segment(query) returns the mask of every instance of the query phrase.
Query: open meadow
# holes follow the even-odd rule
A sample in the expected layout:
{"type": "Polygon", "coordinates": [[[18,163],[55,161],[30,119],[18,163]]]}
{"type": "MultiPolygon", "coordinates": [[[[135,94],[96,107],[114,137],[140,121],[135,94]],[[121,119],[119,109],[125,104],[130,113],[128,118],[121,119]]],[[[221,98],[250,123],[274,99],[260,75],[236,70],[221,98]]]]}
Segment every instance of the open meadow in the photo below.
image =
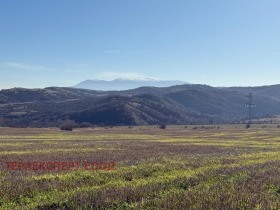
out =
{"type": "Polygon", "coordinates": [[[169,126],[165,129],[161,129],[154,126],[75,129],[71,132],[54,129],[12,128],[0,128],[0,209],[172,209],[176,210],[185,209],[201,210],[210,209],[280,209],[280,129],[275,125],[253,125],[247,130],[244,125],[224,125],[220,126],[169,126]],[[35,170],[21,166],[17,168],[8,167],[7,163],[13,162],[29,163],[36,162],[77,162],[81,163],[106,162],[114,163],[114,170],[95,170],[83,167],[69,170],[51,170],[47,169],[35,170]]]}

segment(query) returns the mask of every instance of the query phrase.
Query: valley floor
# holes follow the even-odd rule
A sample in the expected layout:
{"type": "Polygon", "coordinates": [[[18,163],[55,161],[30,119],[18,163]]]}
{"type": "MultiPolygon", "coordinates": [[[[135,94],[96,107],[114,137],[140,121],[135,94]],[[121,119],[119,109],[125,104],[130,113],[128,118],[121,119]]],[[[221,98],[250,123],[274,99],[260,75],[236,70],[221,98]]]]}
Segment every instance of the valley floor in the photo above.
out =
{"type": "Polygon", "coordinates": [[[0,128],[0,209],[177,209],[191,209],[195,210],[214,209],[280,209],[280,129],[275,125],[253,125],[247,130],[244,125],[222,125],[217,126],[169,126],[165,129],[160,129],[155,126],[99,128],[89,129],[75,129],[71,132],[61,131],[57,129],[40,129],[0,128]],[[56,162],[61,163],[82,163],[81,167],[70,170],[52,170],[42,167],[37,170],[20,166],[35,162],[40,163],[56,162]],[[84,163],[114,163],[109,170],[91,170],[85,170],[84,163]]]}

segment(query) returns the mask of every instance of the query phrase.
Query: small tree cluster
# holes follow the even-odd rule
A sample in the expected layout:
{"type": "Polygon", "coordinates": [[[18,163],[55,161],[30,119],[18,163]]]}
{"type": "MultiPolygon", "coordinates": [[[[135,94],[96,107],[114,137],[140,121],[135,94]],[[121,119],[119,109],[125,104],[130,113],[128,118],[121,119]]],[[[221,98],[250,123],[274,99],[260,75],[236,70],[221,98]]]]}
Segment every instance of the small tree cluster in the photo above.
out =
{"type": "Polygon", "coordinates": [[[75,122],[73,121],[69,121],[71,120],[64,122],[65,123],[61,124],[60,129],[63,130],[67,131],[71,131],[77,126],[75,122]]]}

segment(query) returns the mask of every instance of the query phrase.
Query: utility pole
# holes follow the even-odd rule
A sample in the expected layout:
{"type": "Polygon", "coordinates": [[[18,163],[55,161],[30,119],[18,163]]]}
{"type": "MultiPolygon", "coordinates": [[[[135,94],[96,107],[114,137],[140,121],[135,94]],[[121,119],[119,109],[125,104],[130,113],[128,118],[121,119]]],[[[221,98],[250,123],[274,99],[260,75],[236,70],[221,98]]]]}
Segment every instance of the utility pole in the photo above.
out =
{"type": "Polygon", "coordinates": [[[249,124],[253,123],[252,122],[252,109],[256,107],[256,105],[257,104],[253,103],[253,94],[251,93],[249,93],[248,98],[247,96],[248,100],[245,105],[245,108],[249,109],[248,110],[248,112],[249,124]]]}

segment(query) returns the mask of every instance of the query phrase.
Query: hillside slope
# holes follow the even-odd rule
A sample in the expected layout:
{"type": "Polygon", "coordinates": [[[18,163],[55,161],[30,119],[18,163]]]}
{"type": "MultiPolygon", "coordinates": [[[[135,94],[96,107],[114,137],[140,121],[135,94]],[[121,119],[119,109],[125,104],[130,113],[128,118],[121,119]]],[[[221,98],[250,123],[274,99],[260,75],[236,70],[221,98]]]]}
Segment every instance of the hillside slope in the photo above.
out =
{"type": "MultiPolygon", "coordinates": [[[[73,120],[79,123],[85,122],[89,122],[94,124],[115,125],[139,125],[162,124],[178,124],[197,123],[201,122],[208,123],[208,121],[212,119],[212,117],[207,115],[202,115],[198,113],[192,112],[188,112],[180,105],[170,99],[157,96],[153,95],[140,95],[131,97],[117,96],[108,97],[100,100],[93,106],[87,109],[67,115],[73,120]]],[[[215,117],[218,119],[220,117],[215,117]]]]}
{"type": "MultiPolygon", "coordinates": [[[[67,119],[74,120],[78,123],[87,122],[99,125],[138,125],[161,124],[197,124],[220,123],[228,123],[239,120],[246,117],[246,110],[244,106],[247,99],[247,92],[252,89],[243,92],[243,88],[217,88],[205,85],[179,85],[175,86],[159,88],[155,87],[143,87],[131,90],[121,91],[97,91],[81,89],[52,87],[43,89],[30,89],[16,88],[0,91],[0,126],[8,126],[27,127],[25,126],[40,127],[57,126],[67,119]]],[[[276,115],[280,114],[280,100],[275,92],[272,96],[273,89],[278,88],[273,86],[269,91],[266,86],[261,92],[258,87],[254,97],[254,102],[258,105],[254,111],[254,116],[276,115]],[[265,95],[266,91],[270,92],[269,96],[265,95]]]]}
{"type": "Polygon", "coordinates": [[[268,97],[266,98],[271,98],[280,100],[280,85],[271,85],[269,86],[248,87],[234,87],[226,88],[227,90],[241,92],[246,94],[251,93],[255,94],[253,95],[268,97]]]}

